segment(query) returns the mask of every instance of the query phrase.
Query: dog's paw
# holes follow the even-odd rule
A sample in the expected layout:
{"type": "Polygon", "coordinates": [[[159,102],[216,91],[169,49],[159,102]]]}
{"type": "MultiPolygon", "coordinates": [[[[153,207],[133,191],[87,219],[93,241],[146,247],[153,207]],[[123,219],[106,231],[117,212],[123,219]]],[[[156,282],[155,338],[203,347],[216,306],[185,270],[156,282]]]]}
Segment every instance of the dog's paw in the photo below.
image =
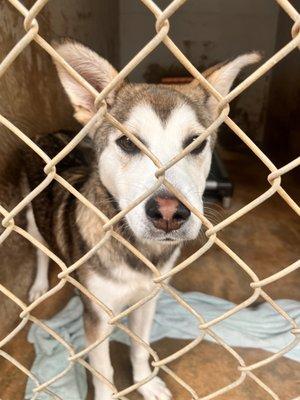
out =
{"type": "Polygon", "coordinates": [[[33,284],[34,285],[30,288],[29,295],[29,301],[32,302],[36,300],[40,297],[45,293],[46,293],[49,287],[48,283],[37,282],[33,284]]]}
{"type": "Polygon", "coordinates": [[[138,390],[141,393],[145,400],[171,400],[172,398],[171,392],[169,390],[164,382],[158,377],[154,377],[152,380],[141,386],[138,390]]]}

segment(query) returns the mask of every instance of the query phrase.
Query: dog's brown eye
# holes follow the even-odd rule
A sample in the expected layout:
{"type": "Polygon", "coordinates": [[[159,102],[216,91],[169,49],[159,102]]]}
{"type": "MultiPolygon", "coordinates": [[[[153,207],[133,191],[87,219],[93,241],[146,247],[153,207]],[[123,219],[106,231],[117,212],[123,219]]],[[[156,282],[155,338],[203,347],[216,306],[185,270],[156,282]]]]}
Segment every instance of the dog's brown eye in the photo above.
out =
{"type": "Polygon", "coordinates": [[[140,151],[138,147],[127,137],[125,136],[126,135],[122,136],[116,140],[117,145],[125,152],[129,154],[136,154],[140,151]]]}
{"type": "MultiPolygon", "coordinates": [[[[200,143],[196,148],[192,150],[190,154],[196,155],[201,153],[204,149],[207,143],[207,139],[206,139],[200,143]]],[[[192,143],[197,139],[200,137],[196,135],[190,137],[185,140],[183,146],[184,148],[191,144],[192,143]]]]}

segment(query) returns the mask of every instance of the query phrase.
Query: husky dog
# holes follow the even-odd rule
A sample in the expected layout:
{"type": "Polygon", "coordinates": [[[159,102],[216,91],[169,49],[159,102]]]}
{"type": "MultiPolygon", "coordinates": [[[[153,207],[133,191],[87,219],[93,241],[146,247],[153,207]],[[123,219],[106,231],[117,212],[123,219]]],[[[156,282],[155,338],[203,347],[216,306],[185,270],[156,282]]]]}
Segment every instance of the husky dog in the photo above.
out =
{"type": "MultiPolygon", "coordinates": [[[[122,83],[107,96],[109,112],[140,139],[162,163],[166,163],[196,139],[212,122],[218,115],[218,102],[204,89],[192,85],[172,86],[122,83]]],[[[157,181],[155,176],[156,168],[150,159],[118,129],[104,121],[100,126],[92,128],[88,137],[57,165],[57,172],[110,218],[127,207],[157,181]]],[[[184,242],[196,239],[201,229],[201,221],[165,187],[161,187],[132,210],[113,228],[129,241],[164,274],[174,266],[184,242]]],[[[27,212],[29,232],[44,243],[68,265],[73,263],[100,241],[103,236],[103,225],[96,215],[56,182],[52,182],[32,203],[27,212]]],[[[129,305],[133,304],[149,294],[154,288],[151,272],[142,262],[114,238],[108,241],[83,265],[76,270],[76,278],[116,314],[129,305]]],[[[203,194],[216,138],[215,131],[188,155],[166,171],[166,177],[199,211],[203,211],[203,194]]],[[[55,49],[75,70],[100,92],[118,74],[109,62],[81,44],[65,41],[55,49]]],[[[75,111],[75,118],[84,126],[96,112],[93,96],[57,64],[58,75],[75,111]]],[[[250,53],[238,57],[232,61],[217,65],[205,73],[207,78],[222,96],[227,95],[240,69],[259,60],[257,53],[250,53]]],[[[109,335],[112,329],[104,312],[83,296],[85,307],[84,319],[87,342],[89,346],[100,338],[109,335]]],[[[156,300],[152,299],[129,315],[129,328],[148,343],[156,300]]],[[[109,352],[109,340],[107,339],[89,352],[89,363],[109,381],[113,382],[113,372],[109,352]]],[[[150,375],[149,354],[142,346],[132,340],[131,355],[134,382],[139,382],[150,375]]],[[[37,250],[37,274],[29,295],[32,302],[48,289],[48,259],[43,253],[37,250]]],[[[52,158],[72,139],[72,134],[65,132],[41,136],[37,143],[52,158]]],[[[146,400],[171,400],[171,393],[159,377],[155,377],[138,389],[146,400]]],[[[25,156],[25,172],[27,176],[28,189],[32,190],[45,176],[43,172],[44,164],[37,155],[25,156]]],[[[99,380],[94,378],[95,400],[110,400],[113,394],[110,388],[99,380]]]]}

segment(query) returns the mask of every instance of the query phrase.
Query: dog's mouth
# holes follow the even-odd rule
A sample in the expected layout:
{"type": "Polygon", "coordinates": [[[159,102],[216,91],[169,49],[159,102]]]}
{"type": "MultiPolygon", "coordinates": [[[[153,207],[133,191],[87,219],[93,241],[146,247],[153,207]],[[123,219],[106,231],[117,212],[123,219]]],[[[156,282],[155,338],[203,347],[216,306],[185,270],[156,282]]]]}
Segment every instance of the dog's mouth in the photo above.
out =
{"type": "Polygon", "coordinates": [[[183,227],[180,229],[169,232],[164,232],[156,229],[150,226],[144,233],[142,240],[144,241],[151,242],[159,243],[168,245],[177,244],[190,241],[196,239],[200,233],[201,226],[194,229],[189,229],[189,227],[183,227]]]}
{"type": "Polygon", "coordinates": [[[153,244],[155,243],[159,245],[166,246],[171,246],[180,244],[187,240],[183,239],[167,238],[158,238],[150,237],[146,237],[142,239],[142,242],[149,244],[153,244]]]}
{"type": "Polygon", "coordinates": [[[184,239],[178,239],[166,237],[167,238],[156,239],[152,240],[158,243],[169,245],[168,244],[172,245],[170,244],[176,244],[180,243],[184,241],[184,239]]]}

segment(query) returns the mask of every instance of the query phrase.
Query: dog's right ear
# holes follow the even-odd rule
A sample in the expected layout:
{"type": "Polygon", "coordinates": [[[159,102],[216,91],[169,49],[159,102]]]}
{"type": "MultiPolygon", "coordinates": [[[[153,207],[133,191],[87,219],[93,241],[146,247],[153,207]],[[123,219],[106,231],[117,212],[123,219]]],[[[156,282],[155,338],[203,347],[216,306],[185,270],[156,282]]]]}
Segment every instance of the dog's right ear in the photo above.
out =
{"type": "MultiPolygon", "coordinates": [[[[99,93],[104,89],[118,73],[107,60],[101,57],[93,51],[79,43],[69,41],[61,44],[54,45],[55,50],[62,56],[67,63],[95,88],[99,93]]],[[[92,117],[96,111],[94,104],[95,97],[71,76],[58,62],[54,61],[57,69],[60,80],[70,100],[75,111],[74,117],[84,126],[92,117]]],[[[118,87],[112,90],[106,98],[107,103],[110,107],[114,100],[117,91],[122,83],[118,87]]]]}

